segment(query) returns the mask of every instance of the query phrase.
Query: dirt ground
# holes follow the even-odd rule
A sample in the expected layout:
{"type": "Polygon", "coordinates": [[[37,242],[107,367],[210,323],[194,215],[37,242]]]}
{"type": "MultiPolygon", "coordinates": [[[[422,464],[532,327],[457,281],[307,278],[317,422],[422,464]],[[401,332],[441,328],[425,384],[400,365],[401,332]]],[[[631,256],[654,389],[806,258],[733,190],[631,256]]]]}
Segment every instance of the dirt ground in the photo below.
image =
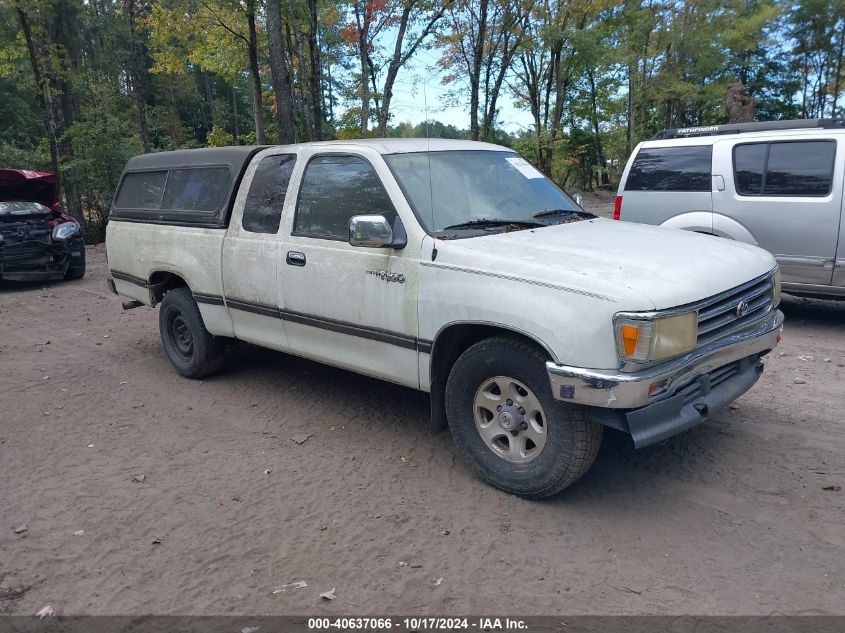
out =
{"type": "Polygon", "coordinates": [[[121,310],[119,299],[107,293],[104,249],[89,249],[89,275],[79,282],[4,287],[0,297],[0,587],[32,586],[21,598],[0,600],[0,613],[32,614],[48,603],[59,614],[673,614],[845,614],[845,423],[845,338],[845,303],[785,299],[787,331],[757,387],[701,427],[638,452],[624,436],[608,433],[596,464],[581,482],[554,500],[529,503],[478,482],[457,459],[449,434],[429,435],[427,398],[416,392],[270,351],[249,349],[236,353],[222,373],[199,383],[177,377],[159,347],[156,309],[121,310]],[[337,600],[320,600],[319,593],[334,588],[337,600]],[[305,580],[306,588],[283,586],[305,580]]]}

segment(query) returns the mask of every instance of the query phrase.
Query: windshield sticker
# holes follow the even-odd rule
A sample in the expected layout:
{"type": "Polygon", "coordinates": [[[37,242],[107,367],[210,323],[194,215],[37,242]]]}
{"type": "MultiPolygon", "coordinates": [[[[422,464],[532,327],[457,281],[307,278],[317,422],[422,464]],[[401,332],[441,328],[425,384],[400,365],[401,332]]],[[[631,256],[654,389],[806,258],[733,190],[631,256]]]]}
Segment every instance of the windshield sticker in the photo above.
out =
{"type": "Polygon", "coordinates": [[[543,178],[543,174],[524,159],[520,157],[507,157],[505,160],[519,171],[525,178],[532,179],[543,178]]]}

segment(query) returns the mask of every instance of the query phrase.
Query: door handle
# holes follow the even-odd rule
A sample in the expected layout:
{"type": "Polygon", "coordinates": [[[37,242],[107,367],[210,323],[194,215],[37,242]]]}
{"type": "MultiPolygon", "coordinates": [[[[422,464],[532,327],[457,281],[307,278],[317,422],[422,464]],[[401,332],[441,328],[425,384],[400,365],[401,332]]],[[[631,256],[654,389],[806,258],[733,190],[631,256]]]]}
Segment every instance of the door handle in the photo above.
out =
{"type": "Polygon", "coordinates": [[[304,253],[297,251],[288,251],[286,258],[286,263],[290,265],[302,267],[306,265],[306,257],[304,253]]]}
{"type": "Polygon", "coordinates": [[[712,177],[713,183],[713,187],[715,190],[720,192],[725,190],[725,178],[721,175],[713,175],[712,177]]]}

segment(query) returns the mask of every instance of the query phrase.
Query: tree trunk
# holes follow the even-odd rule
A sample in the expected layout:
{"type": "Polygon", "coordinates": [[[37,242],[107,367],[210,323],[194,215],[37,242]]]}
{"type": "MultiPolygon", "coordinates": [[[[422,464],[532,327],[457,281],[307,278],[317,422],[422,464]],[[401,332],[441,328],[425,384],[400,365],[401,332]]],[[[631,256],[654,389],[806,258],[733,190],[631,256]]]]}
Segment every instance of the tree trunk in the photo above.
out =
{"type": "Polygon", "coordinates": [[[237,100],[237,96],[235,86],[233,82],[232,87],[232,96],[233,118],[233,126],[234,138],[235,144],[240,144],[240,133],[238,115],[237,100]]]}
{"type": "Polygon", "coordinates": [[[413,6],[413,1],[404,4],[395,41],[393,54],[387,70],[384,86],[381,106],[378,116],[378,130],[377,135],[380,137],[385,137],[389,115],[389,110],[393,92],[393,88],[400,66],[402,58],[402,48],[411,10],[413,6]]]}
{"type": "Polygon", "coordinates": [[[132,89],[132,97],[135,102],[138,111],[139,131],[144,150],[148,154],[151,150],[151,141],[147,122],[145,88],[141,73],[141,53],[137,35],[136,21],[137,17],[137,7],[136,0],[125,0],[125,7],[128,18],[130,53],[130,66],[132,89]]]}
{"type": "Polygon", "coordinates": [[[57,125],[55,121],[51,95],[46,81],[43,77],[38,59],[38,55],[32,35],[31,28],[27,14],[17,5],[16,9],[24,36],[36,85],[36,92],[39,104],[41,110],[51,156],[51,170],[60,178],[57,138],[57,125]]]}
{"type": "MultiPolygon", "coordinates": [[[[54,24],[58,66],[49,78],[57,88],[59,105],[62,113],[62,124],[58,131],[59,166],[71,163],[73,159],[73,148],[70,140],[63,135],[72,126],[76,119],[78,107],[74,88],[80,64],[79,38],[81,26],[79,12],[80,6],[70,0],[56,0],[54,24]]],[[[84,227],[85,223],[80,192],[72,176],[65,172],[64,191],[69,215],[75,217],[84,227]]]]}
{"type": "Polygon", "coordinates": [[[596,150],[601,167],[601,174],[606,171],[607,165],[602,146],[599,125],[597,99],[597,94],[595,84],[595,78],[592,70],[588,70],[587,73],[589,81],[591,94],[591,121],[595,138],[596,150]]]}
{"type": "Polygon", "coordinates": [[[634,85],[634,79],[635,75],[633,67],[630,63],[627,68],[628,74],[628,87],[627,110],[627,129],[626,152],[626,156],[630,156],[634,146],[634,135],[635,105],[634,100],[635,96],[634,85]]]}
{"type": "Polygon", "coordinates": [[[365,1],[364,8],[364,13],[362,17],[361,15],[358,4],[355,5],[355,13],[358,29],[358,42],[361,71],[360,83],[361,85],[361,109],[360,132],[361,138],[366,138],[368,130],[368,123],[370,115],[370,92],[369,88],[370,72],[370,66],[368,52],[367,48],[369,44],[368,40],[368,36],[370,17],[369,13],[370,9],[370,3],[365,1]]]}
{"type": "Polygon", "coordinates": [[[279,132],[277,141],[281,144],[295,143],[294,108],[291,77],[286,59],[282,40],[281,23],[280,0],[267,0],[267,22],[269,53],[269,58],[273,87],[276,98],[276,109],[275,116],[279,132]]]}
{"type": "Polygon", "coordinates": [[[845,55],[845,33],[839,32],[839,45],[837,53],[833,91],[833,100],[831,112],[831,118],[836,118],[836,114],[838,103],[838,99],[841,86],[843,55],[845,55]]]}
{"type": "Polygon", "coordinates": [[[253,100],[256,140],[256,144],[261,145],[266,144],[266,137],[264,121],[262,88],[258,60],[258,51],[255,8],[255,0],[247,0],[247,17],[249,32],[249,41],[248,50],[250,70],[252,76],[253,90],[253,100]]]}
{"type": "Polygon", "coordinates": [[[470,85],[470,126],[471,140],[479,140],[479,129],[478,114],[481,68],[484,52],[484,47],[487,35],[487,19],[489,0],[480,0],[477,37],[473,47],[472,60],[472,64],[469,75],[470,85]]]}
{"type": "Polygon", "coordinates": [[[317,6],[318,0],[308,0],[309,14],[309,26],[308,43],[311,72],[310,77],[310,86],[313,114],[313,140],[321,140],[323,115],[322,110],[322,97],[321,56],[318,39],[319,31],[319,25],[317,13],[317,6]]]}

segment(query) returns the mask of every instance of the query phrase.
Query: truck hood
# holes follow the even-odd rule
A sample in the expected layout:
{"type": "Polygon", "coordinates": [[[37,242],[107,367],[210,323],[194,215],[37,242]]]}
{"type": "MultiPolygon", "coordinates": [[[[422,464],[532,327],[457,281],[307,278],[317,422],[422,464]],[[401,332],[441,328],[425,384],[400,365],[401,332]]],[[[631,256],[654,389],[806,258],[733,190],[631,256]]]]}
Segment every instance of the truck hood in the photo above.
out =
{"type": "Polygon", "coordinates": [[[548,227],[455,240],[437,241],[437,264],[469,269],[475,273],[532,282],[599,297],[618,303],[620,312],[669,308],[702,300],[772,271],[776,265],[774,258],[762,249],[726,239],[684,231],[595,218],[590,220],[548,227]]]}

